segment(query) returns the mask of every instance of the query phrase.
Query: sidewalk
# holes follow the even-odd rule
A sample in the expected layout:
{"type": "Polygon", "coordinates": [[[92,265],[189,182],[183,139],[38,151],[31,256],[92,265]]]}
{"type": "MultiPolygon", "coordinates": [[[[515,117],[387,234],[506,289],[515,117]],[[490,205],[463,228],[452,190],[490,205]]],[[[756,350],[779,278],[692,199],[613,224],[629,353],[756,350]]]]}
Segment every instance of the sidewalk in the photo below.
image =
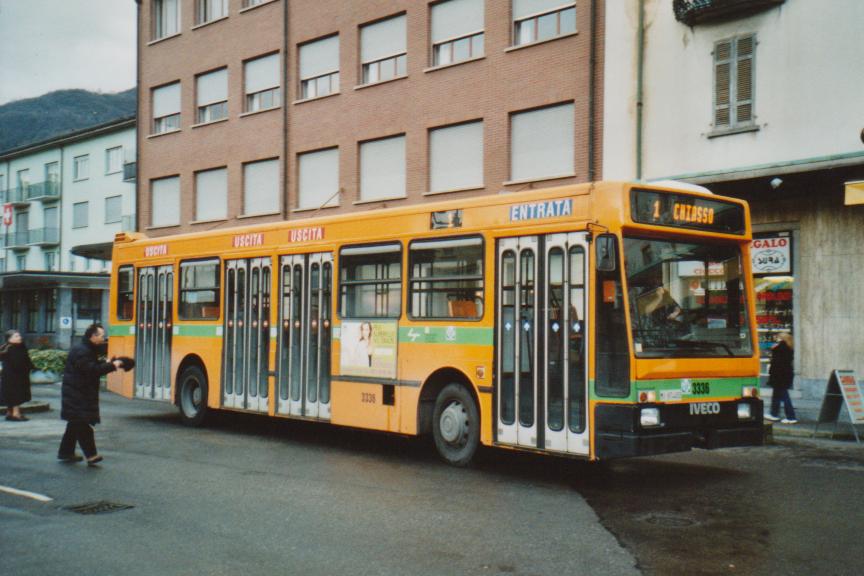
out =
{"type": "MultiPolygon", "coordinates": [[[[772,437],[791,437],[822,438],[855,442],[855,436],[852,425],[848,422],[840,422],[836,424],[836,431],[834,423],[822,423],[817,426],[817,422],[813,420],[800,420],[795,424],[783,424],[779,422],[772,422],[764,421],[766,443],[770,443],[772,437]]],[[[864,443],[864,427],[859,426],[858,435],[864,443]]]]}

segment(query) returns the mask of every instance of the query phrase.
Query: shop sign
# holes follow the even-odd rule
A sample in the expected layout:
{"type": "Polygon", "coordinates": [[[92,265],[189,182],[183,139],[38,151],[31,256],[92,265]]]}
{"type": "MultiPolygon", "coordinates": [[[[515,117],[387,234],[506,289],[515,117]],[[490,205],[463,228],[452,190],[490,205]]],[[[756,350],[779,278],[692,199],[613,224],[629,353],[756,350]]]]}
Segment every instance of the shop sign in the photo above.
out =
{"type": "Polygon", "coordinates": [[[754,274],[790,274],[792,269],[791,262],[791,235],[787,232],[752,239],[751,252],[752,270],[754,274]]]}

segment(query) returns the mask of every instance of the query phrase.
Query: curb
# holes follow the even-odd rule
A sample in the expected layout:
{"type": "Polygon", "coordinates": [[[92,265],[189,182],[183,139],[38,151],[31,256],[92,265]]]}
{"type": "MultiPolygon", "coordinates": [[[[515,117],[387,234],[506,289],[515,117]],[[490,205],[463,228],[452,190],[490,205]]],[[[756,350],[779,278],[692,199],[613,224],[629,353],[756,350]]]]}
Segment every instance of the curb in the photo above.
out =
{"type": "MultiPolygon", "coordinates": [[[[36,401],[31,401],[21,405],[21,413],[31,413],[46,412],[51,410],[50,404],[46,402],[36,401]]],[[[4,405],[0,409],[0,415],[4,415],[7,413],[7,409],[4,405]]]]}
{"type": "MultiPolygon", "coordinates": [[[[854,433],[847,428],[840,428],[834,432],[833,425],[825,425],[816,430],[816,423],[812,422],[806,422],[795,425],[780,425],[769,422],[765,422],[765,433],[766,443],[771,443],[774,437],[813,438],[855,442],[856,439],[854,433]]],[[[860,434],[864,439],[864,434],[860,434]]]]}

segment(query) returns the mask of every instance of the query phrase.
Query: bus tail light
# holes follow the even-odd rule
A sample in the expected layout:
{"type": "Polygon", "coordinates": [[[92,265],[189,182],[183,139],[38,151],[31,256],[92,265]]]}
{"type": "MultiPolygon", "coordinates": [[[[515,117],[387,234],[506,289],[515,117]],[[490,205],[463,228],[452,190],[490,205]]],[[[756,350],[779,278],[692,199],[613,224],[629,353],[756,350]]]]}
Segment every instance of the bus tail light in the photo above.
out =
{"type": "Polygon", "coordinates": [[[746,398],[759,398],[759,387],[743,387],[742,392],[742,396],[746,398]]]}
{"type": "Polygon", "coordinates": [[[660,413],[659,408],[653,407],[651,408],[642,408],[640,412],[640,425],[643,427],[656,427],[661,426],[660,413]]]}
{"type": "Polygon", "coordinates": [[[737,408],[737,412],[739,420],[748,420],[752,418],[752,409],[750,403],[738,403],[737,408]]]}
{"type": "Polygon", "coordinates": [[[657,401],[656,400],[656,391],[652,390],[648,391],[641,391],[639,394],[639,403],[653,402],[657,401]]]}

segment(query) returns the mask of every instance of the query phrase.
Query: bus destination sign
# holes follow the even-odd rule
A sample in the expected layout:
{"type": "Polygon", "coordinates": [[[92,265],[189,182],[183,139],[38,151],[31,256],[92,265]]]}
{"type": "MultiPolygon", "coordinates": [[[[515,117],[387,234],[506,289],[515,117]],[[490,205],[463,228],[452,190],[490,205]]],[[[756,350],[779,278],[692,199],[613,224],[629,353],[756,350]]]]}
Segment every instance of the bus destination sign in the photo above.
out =
{"type": "Polygon", "coordinates": [[[743,207],[734,203],[684,194],[666,193],[647,190],[633,189],[631,193],[631,217],[634,222],[657,225],[702,230],[730,234],[743,234],[745,227],[743,207]]]}

